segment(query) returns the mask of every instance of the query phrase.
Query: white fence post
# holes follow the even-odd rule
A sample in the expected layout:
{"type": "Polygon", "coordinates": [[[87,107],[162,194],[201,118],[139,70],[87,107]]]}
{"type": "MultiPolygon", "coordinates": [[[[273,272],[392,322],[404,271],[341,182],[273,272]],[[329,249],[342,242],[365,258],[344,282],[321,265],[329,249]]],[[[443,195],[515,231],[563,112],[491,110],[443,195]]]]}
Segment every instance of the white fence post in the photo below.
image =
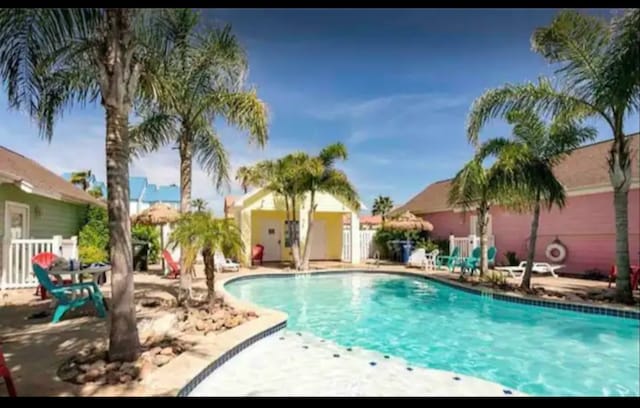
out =
{"type": "Polygon", "coordinates": [[[452,233],[449,237],[449,248],[450,250],[448,255],[450,256],[453,252],[455,245],[455,237],[452,233]]]}

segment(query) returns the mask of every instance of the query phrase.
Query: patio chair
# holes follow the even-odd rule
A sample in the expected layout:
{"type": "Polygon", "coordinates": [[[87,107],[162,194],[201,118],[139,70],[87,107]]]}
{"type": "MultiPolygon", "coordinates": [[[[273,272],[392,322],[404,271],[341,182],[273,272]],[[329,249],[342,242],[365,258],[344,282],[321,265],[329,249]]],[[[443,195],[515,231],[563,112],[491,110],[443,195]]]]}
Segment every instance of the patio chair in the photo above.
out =
{"type": "Polygon", "coordinates": [[[259,262],[261,266],[263,264],[264,246],[260,244],[256,244],[253,248],[252,253],[252,264],[255,262],[259,262]]]}
{"type": "Polygon", "coordinates": [[[460,253],[459,247],[454,247],[454,248],[450,255],[441,255],[436,257],[436,268],[445,267],[452,272],[455,266],[456,261],[459,257],[459,251],[460,253]]]}
{"type": "Polygon", "coordinates": [[[216,269],[220,271],[230,270],[233,271],[239,271],[240,264],[234,262],[229,259],[225,258],[224,254],[220,251],[215,251],[214,256],[214,264],[216,269]]]}
{"type": "Polygon", "coordinates": [[[57,323],[67,311],[75,309],[89,302],[93,303],[99,317],[104,318],[106,315],[104,299],[100,290],[94,282],[86,283],[82,283],[60,286],[55,286],[51,280],[47,271],[37,264],[33,264],[33,270],[40,283],[57,301],[57,305],[53,316],[52,323],[57,323]],[[79,295],[74,294],[75,291],[80,291],[79,295]],[[85,297],[84,293],[85,289],[88,293],[85,297]]]}
{"type": "Polygon", "coordinates": [[[162,255],[169,267],[171,271],[170,272],[166,277],[176,279],[180,276],[181,272],[180,267],[173,259],[169,251],[165,249],[165,250],[162,251],[162,255]]]}
{"type": "Polygon", "coordinates": [[[439,255],[439,251],[440,250],[436,249],[425,255],[424,266],[425,270],[428,269],[436,269],[436,259],[439,255]]]}
{"type": "MultiPolygon", "coordinates": [[[[58,257],[54,253],[48,252],[42,252],[32,257],[31,263],[40,265],[44,269],[50,269],[53,265],[58,257]]],[[[35,295],[40,296],[41,300],[47,300],[47,291],[42,285],[38,285],[36,291],[35,295]]],[[[61,282],[57,279],[53,282],[57,285],[62,284],[71,284],[73,280],[69,279],[65,279],[61,282]]]]}
{"type": "MultiPolygon", "coordinates": [[[[555,278],[558,278],[558,275],[554,272],[558,269],[564,268],[564,265],[552,265],[548,263],[544,262],[533,262],[532,273],[542,274],[549,273],[555,278]]],[[[500,267],[495,268],[496,270],[508,273],[512,278],[522,277],[526,268],[527,261],[521,261],[519,266],[500,267]],[[519,272],[518,276],[514,275],[519,272]]]]}
{"type": "MultiPolygon", "coordinates": [[[[630,280],[631,290],[635,290],[638,286],[640,282],[640,265],[630,265],[630,272],[629,276],[630,280]]],[[[608,287],[611,288],[612,283],[616,282],[617,276],[617,266],[612,264],[608,278],[608,287]]]]}
{"type": "Polygon", "coordinates": [[[470,271],[470,275],[473,275],[474,271],[479,268],[480,261],[481,255],[481,251],[480,247],[475,247],[469,257],[459,258],[456,262],[454,266],[458,266],[461,268],[461,272],[464,276],[465,271],[468,270],[470,271]]]}
{"type": "Polygon", "coordinates": [[[7,389],[8,395],[11,397],[17,397],[16,390],[12,379],[10,371],[6,362],[4,356],[1,346],[0,347],[0,375],[4,380],[5,385],[7,389]]]}
{"type": "Polygon", "coordinates": [[[407,267],[421,267],[425,264],[426,258],[425,248],[418,248],[412,252],[407,261],[407,267]]]}

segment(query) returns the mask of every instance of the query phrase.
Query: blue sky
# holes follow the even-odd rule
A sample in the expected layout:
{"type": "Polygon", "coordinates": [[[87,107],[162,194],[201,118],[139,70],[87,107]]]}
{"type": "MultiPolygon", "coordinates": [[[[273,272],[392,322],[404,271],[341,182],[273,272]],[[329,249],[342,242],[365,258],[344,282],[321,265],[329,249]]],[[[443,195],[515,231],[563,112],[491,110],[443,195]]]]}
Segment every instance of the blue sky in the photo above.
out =
{"type": "MultiPolygon", "coordinates": [[[[451,177],[473,153],[465,137],[466,116],[472,101],[487,89],[509,82],[518,83],[535,79],[541,74],[550,75],[552,71],[542,58],[530,50],[530,36],[534,28],[549,23],[556,10],[488,10],[385,9],[375,10],[261,10],[240,9],[236,10],[205,10],[202,15],[211,23],[229,23],[248,52],[250,64],[249,80],[268,105],[271,117],[270,140],[264,151],[247,145],[245,135],[222,124],[218,127],[234,168],[265,158],[279,157],[297,149],[314,153],[328,143],[342,140],[347,146],[351,157],[341,167],[349,174],[369,211],[375,195],[389,195],[398,206],[432,182],[451,177]]],[[[51,144],[39,139],[37,130],[25,115],[7,109],[6,96],[0,96],[0,143],[39,161],[58,173],[89,167],[104,180],[104,114],[99,106],[74,110],[59,121],[51,144]]],[[[166,148],[134,162],[130,175],[147,176],[155,184],[178,183],[178,156],[175,150],[166,148]]],[[[194,166],[194,196],[209,200],[214,211],[221,214],[224,194],[241,194],[236,183],[232,183],[230,192],[217,193],[206,174],[194,166]]],[[[509,127],[495,120],[485,128],[481,137],[508,136],[509,127]]],[[[600,140],[610,138],[610,133],[602,122],[594,121],[600,140]]],[[[638,131],[639,121],[637,114],[626,121],[627,133],[638,131]]],[[[587,11],[609,17],[611,10],[600,9],[587,11]]]]}

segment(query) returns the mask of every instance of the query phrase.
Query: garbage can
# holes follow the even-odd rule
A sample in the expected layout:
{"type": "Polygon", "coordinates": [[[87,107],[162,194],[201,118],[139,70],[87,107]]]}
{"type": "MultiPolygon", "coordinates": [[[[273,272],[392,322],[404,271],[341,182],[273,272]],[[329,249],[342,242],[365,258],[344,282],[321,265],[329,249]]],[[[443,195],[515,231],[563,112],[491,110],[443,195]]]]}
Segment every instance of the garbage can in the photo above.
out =
{"type": "Polygon", "coordinates": [[[402,263],[406,264],[409,260],[410,255],[413,247],[411,241],[404,241],[402,244],[402,263]]]}
{"type": "Polygon", "coordinates": [[[135,271],[148,271],[148,261],[149,243],[145,241],[132,241],[133,265],[135,271]]]}

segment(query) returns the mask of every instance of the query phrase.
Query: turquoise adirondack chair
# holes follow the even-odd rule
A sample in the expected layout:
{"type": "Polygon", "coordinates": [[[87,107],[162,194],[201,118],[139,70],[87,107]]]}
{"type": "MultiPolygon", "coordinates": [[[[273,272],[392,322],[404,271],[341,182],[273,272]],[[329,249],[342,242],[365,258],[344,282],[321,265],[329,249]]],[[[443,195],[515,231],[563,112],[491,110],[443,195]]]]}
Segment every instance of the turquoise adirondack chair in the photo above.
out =
{"type": "Polygon", "coordinates": [[[89,302],[93,303],[99,317],[104,318],[106,314],[103,297],[101,292],[97,285],[93,282],[87,283],[82,283],[59,286],[53,284],[47,271],[37,264],[33,264],[33,270],[39,282],[57,301],[57,306],[53,316],[52,323],[57,323],[67,311],[75,309],[89,302]],[[72,296],[72,292],[76,290],[81,291],[81,295],[77,297],[72,296]],[[87,289],[88,295],[84,294],[87,289]]]}
{"type": "Polygon", "coordinates": [[[480,247],[475,247],[469,257],[459,258],[454,266],[459,266],[461,269],[461,273],[464,274],[466,270],[469,270],[472,276],[474,270],[477,269],[480,262],[480,258],[481,254],[480,247]]]}
{"type": "Polygon", "coordinates": [[[450,270],[448,271],[452,271],[459,257],[459,248],[455,246],[450,255],[444,255],[436,257],[436,268],[445,267],[450,270]]]}
{"type": "Polygon", "coordinates": [[[491,265],[495,266],[495,261],[497,253],[497,250],[495,246],[491,246],[488,250],[488,256],[487,254],[488,261],[488,265],[493,266],[491,265]]]}

